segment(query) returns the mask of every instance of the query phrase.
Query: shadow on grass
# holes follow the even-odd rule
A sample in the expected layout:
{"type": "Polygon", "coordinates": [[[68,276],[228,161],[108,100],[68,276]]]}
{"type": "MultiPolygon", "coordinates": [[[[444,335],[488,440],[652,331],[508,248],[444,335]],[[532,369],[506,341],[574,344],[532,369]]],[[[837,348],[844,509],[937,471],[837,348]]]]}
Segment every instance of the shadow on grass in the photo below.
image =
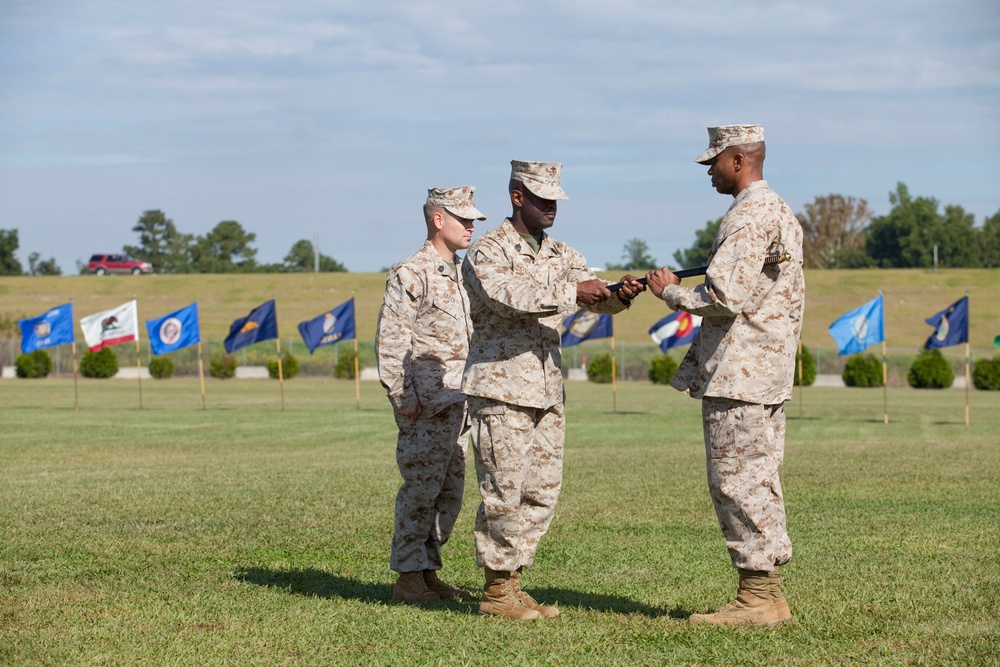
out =
{"type": "Polygon", "coordinates": [[[389,584],[367,583],[315,569],[275,570],[256,567],[235,569],[232,575],[234,579],[256,585],[281,589],[295,595],[324,598],[339,598],[370,602],[391,603],[393,586],[389,584]]]}
{"type": "MultiPolygon", "coordinates": [[[[393,585],[389,584],[367,583],[315,569],[275,570],[257,567],[234,569],[232,576],[235,580],[259,586],[277,588],[294,595],[323,598],[343,598],[368,603],[392,604],[393,585]]],[[[558,588],[538,588],[531,590],[531,594],[541,603],[623,615],[642,615],[655,618],[666,616],[677,619],[686,619],[692,612],[677,608],[668,610],[643,604],[623,597],[609,595],[585,593],[558,588]]],[[[462,607],[470,613],[478,613],[478,601],[473,603],[461,603],[450,601],[420,605],[426,609],[454,609],[456,605],[462,607]]]]}

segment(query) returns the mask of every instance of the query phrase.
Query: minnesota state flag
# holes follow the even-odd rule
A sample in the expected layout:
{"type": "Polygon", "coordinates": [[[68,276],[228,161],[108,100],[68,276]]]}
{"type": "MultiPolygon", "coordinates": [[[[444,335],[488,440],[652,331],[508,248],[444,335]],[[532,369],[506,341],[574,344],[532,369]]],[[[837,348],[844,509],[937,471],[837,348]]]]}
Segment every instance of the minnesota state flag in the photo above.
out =
{"type": "Polygon", "coordinates": [[[230,353],[254,343],[277,338],[278,332],[275,301],[272,299],[253,309],[248,316],[235,320],[231,325],[229,334],[224,341],[225,350],[230,353]]]}
{"type": "Polygon", "coordinates": [[[157,319],[145,321],[153,355],[159,355],[169,353],[199,342],[200,336],[197,302],[188,306],[157,319]]]}

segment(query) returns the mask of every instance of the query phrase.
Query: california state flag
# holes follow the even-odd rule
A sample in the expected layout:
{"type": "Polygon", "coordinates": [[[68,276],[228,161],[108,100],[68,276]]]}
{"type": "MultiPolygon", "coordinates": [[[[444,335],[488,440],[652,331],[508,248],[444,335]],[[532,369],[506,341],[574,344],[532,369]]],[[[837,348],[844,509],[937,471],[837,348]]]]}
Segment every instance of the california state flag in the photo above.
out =
{"type": "Polygon", "coordinates": [[[137,302],[133,300],[118,307],[82,318],[80,324],[87,344],[91,352],[97,352],[104,347],[139,340],[138,331],[137,302]]]}

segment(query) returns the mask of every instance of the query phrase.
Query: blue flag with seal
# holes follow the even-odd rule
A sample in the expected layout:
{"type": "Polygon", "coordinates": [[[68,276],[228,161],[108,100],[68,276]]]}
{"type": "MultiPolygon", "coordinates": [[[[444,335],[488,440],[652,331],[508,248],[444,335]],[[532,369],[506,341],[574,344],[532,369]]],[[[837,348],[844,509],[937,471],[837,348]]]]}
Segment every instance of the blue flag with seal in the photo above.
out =
{"type": "Polygon", "coordinates": [[[275,301],[272,299],[253,309],[248,316],[234,321],[231,326],[229,334],[224,341],[225,350],[230,353],[254,343],[277,338],[278,332],[275,301]]]}
{"type": "Polygon", "coordinates": [[[564,348],[579,344],[584,340],[611,337],[613,333],[612,316],[607,314],[599,314],[584,310],[580,310],[564,320],[563,325],[564,331],[561,338],[561,343],[564,348]]]}
{"type": "Polygon", "coordinates": [[[658,321],[650,328],[649,333],[653,341],[657,343],[662,351],[666,353],[668,349],[691,343],[699,332],[702,317],[680,310],[658,321]]]}
{"type": "Polygon", "coordinates": [[[927,340],[924,347],[928,350],[960,344],[968,342],[968,311],[969,305],[967,295],[944,310],[939,312],[924,321],[937,329],[927,340]]]}
{"type": "Polygon", "coordinates": [[[883,298],[881,294],[874,299],[857,308],[847,312],[830,325],[828,330],[838,346],[840,355],[856,354],[862,352],[870,345],[884,341],[884,319],[883,298]]]}
{"type": "Polygon", "coordinates": [[[21,349],[23,353],[27,354],[35,350],[74,342],[74,322],[72,314],[72,304],[68,303],[63,305],[52,308],[40,316],[19,321],[22,337],[21,349]]]}
{"type": "Polygon", "coordinates": [[[146,326],[153,355],[160,355],[175,351],[193,344],[200,342],[200,333],[197,304],[193,304],[154,320],[146,320],[146,326]]]}
{"type": "Polygon", "coordinates": [[[298,323],[298,329],[311,355],[317,347],[333,344],[341,340],[348,340],[356,337],[355,327],[354,298],[351,299],[311,320],[298,323]]]}

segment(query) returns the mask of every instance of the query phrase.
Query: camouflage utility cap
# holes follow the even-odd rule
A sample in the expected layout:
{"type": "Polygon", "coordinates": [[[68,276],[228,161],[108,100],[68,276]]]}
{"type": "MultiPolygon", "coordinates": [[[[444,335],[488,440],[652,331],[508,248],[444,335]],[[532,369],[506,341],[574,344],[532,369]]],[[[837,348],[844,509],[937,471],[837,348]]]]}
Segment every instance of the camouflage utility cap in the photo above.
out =
{"type": "Polygon", "coordinates": [[[426,205],[443,208],[456,217],[464,219],[486,220],[485,216],[474,206],[475,186],[463,186],[455,188],[429,188],[426,205]]]}
{"type": "Polygon", "coordinates": [[[694,160],[701,164],[708,164],[728,147],[755,143],[764,141],[764,131],[762,125],[728,125],[730,126],[708,127],[709,141],[709,147],[694,160]]]}
{"type": "Polygon", "coordinates": [[[533,194],[546,200],[565,200],[569,199],[560,185],[560,175],[562,164],[553,162],[530,162],[511,160],[511,180],[519,181],[533,194]]]}

